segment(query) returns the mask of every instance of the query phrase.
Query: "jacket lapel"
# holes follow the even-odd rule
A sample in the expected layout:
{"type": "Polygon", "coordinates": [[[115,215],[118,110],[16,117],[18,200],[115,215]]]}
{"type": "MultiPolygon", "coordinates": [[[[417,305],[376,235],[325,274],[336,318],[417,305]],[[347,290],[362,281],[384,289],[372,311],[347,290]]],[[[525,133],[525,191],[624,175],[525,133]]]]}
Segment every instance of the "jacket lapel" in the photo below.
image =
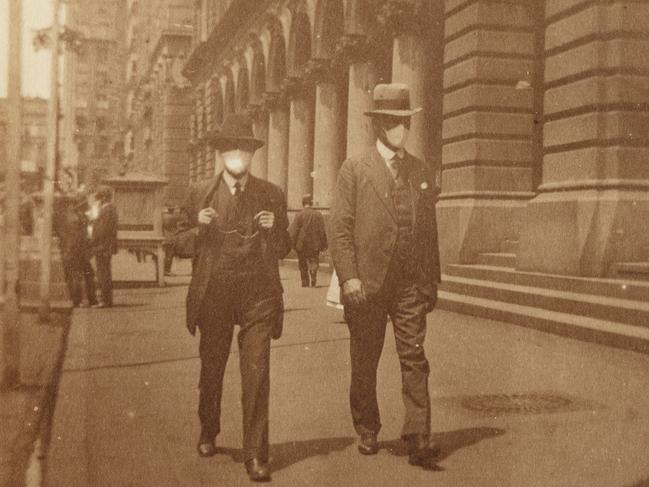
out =
{"type": "Polygon", "coordinates": [[[378,197],[385,207],[388,212],[395,221],[397,220],[396,208],[391,197],[390,176],[385,162],[376,148],[373,148],[370,159],[365,159],[366,173],[378,197]]]}
{"type": "Polygon", "coordinates": [[[199,209],[203,209],[211,206],[213,198],[215,193],[218,188],[219,184],[222,179],[222,172],[219,172],[207,185],[204,193],[202,196],[200,207],[199,209]]]}

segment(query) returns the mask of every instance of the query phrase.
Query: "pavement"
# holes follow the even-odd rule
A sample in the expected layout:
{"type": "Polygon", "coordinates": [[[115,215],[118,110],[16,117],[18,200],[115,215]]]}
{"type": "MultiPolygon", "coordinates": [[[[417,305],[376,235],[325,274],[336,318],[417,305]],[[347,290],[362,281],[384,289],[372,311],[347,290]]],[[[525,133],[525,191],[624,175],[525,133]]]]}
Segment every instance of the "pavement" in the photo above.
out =
{"type": "MultiPolygon", "coordinates": [[[[429,316],[426,348],[431,366],[430,386],[433,404],[432,428],[442,450],[437,467],[429,470],[408,466],[405,448],[399,438],[403,412],[399,366],[392,334],[388,332],[379,371],[378,394],[382,413],[381,450],[375,457],[358,455],[348,407],[349,360],[348,333],[340,311],[324,305],[328,275],[317,289],[300,288],[296,269],[288,266],[282,268],[287,310],[283,337],[272,344],[270,442],[274,486],[389,486],[532,487],[576,486],[629,487],[649,486],[649,356],[557,336],[508,324],[437,310],[429,316]]],[[[48,487],[174,487],[250,485],[241,462],[241,427],[240,383],[236,343],[226,370],[222,414],[223,430],[217,440],[219,455],[209,459],[199,458],[194,450],[199,431],[197,418],[198,340],[184,330],[184,310],[188,265],[175,263],[178,274],[166,288],[119,289],[115,309],[74,311],[45,472],[48,487]]],[[[137,273],[137,266],[131,262],[128,272],[137,273]]]]}

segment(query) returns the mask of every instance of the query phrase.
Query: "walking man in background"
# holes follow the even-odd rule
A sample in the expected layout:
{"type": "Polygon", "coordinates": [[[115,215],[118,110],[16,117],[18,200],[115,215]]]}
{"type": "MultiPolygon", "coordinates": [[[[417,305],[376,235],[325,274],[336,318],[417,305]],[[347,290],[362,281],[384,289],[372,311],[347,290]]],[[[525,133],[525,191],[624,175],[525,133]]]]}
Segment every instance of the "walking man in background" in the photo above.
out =
{"type": "Polygon", "coordinates": [[[91,221],[90,232],[90,244],[95,258],[97,279],[100,290],[101,299],[93,307],[98,308],[113,307],[113,289],[111,259],[113,255],[117,253],[117,241],[118,217],[116,209],[112,202],[112,190],[106,186],[100,186],[94,195],[96,219],[91,221]]]}
{"type": "Polygon", "coordinates": [[[249,172],[253,154],[264,143],[254,137],[250,117],[238,114],[230,114],[213,142],[223,158],[225,169],[214,178],[192,187],[183,211],[191,217],[191,227],[198,227],[195,263],[187,299],[187,326],[191,334],[200,329],[199,351],[201,362],[198,409],[201,431],[197,448],[201,458],[216,455],[215,439],[220,431],[220,411],[224,373],[229,355],[235,323],[239,325],[238,340],[242,390],[243,430],[243,451],[246,470],[252,481],[266,481],[270,479],[268,450],[269,440],[270,340],[281,336],[283,313],[282,286],[280,281],[278,261],[290,251],[286,202],[281,189],[271,183],[253,177],[249,172]]]}
{"type": "Polygon", "coordinates": [[[427,467],[434,459],[438,449],[430,440],[430,398],[428,388],[429,364],[425,355],[426,314],[432,310],[437,298],[437,287],[440,275],[433,179],[428,166],[405,151],[411,116],[422,109],[411,109],[407,84],[377,84],[373,93],[375,109],[365,114],[370,116],[377,138],[376,147],[366,154],[346,160],[340,169],[331,213],[329,239],[334,266],[341,284],[345,318],[350,331],[351,363],[350,401],[353,424],[359,436],[358,448],[361,454],[370,455],[378,452],[378,435],[381,424],[376,392],[377,368],[382,351],[388,315],[392,321],[401,368],[405,420],[401,436],[408,443],[410,464],[427,467]]]}
{"type": "Polygon", "coordinates": [[[303,196],[302,200],[303,206],[303,210],[296,215],[289,229],[292,244],[297,254],[300,273],[301,275],[302,287],[315,287],[317,282],[317,274],[319,266],[319,253],[327,249],[327,240],[323,215],[317,210],[313,208],[313,200],[312,195],[308,194],[303,196]]]}

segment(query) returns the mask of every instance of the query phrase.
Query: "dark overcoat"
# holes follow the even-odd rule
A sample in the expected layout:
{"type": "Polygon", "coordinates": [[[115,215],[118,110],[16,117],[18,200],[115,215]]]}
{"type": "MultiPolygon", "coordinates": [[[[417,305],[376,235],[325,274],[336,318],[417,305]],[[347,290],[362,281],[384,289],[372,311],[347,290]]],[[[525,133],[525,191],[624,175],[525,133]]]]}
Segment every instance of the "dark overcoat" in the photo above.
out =
{"type": "MultiPolygon", "coordinates": [[[[198,228],[195,244],[195,258],[192,276],[186,302],[186,325],[191,334],[195,334],[200,310],[208,285],[213,264],[217,261],[224,235],[209,226],[198,225],[198,214],[202,209],[212,206],[213,197],[218,186],[222,181],[222,172],[215,177],[192,186],[182,209],[189,226],[198,228]]],[[[274,294],[279,298],[278,302],[280,306],[283,289],[280,281],[278,260],[283,258],[290,252],[291,246],[288,231],[288,221],[286,200],[282,190],[274,184],[254,177],[250,175],[245,189],[255,214],[265,210],[273,212],[275,216],[274,226],[270,231],[262,231],[262,256],[265,269],[260,269],[260,273],[264,272],[268,278],[274,294]]]]}
{"type": "MultiPolygon", "coordinates": [[[[374,147],[369,153],[346,160],[339,171],[334,200],[328,226],[329,247],[340,284],[351,278],[358,278],[362,281],[366,295],[376,294],[383,286],[394,251],[398,233],[397,214],[391,194],[391,177],[384,160],[374,147]]],[[[423,248],[423,258],[420,264],[419,287],[434,302],[440,277],[440,265],[435,207],[436,197],[431,173],[422,161],[406,153],[403,163],[408,167],[409,180],[414,193],[415,239],[423,248]]]]}
{"type": "Polygon", "coordinates": [[[310,255],[316,255],[327,248],[327,240],[324,219],[322,215],[318,210],[311,208],[306,208],[296,215],[289,229],[293,246],[298,254],[310,255]]]}

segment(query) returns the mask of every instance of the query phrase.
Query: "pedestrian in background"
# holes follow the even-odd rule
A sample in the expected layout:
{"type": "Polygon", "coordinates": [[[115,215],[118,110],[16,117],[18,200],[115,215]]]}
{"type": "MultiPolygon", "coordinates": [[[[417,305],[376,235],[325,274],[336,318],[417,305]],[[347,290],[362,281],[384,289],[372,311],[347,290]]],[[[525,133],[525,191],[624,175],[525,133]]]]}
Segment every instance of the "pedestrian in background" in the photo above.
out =
{"type": "Polygon", "coordinates": [[[327,250],[327,240],[324,219],[321,213],[317,210],[313,208],[313,200],[312,195],[308,194],[303,196],[302,200],[303,208],[295,217],[289,228],[289,232],[292,244],[298,256],[298,262],[302,283],[302,287],[316,287],[319,266],[320,252],[327,250]]]}
{"type": "Polygon", "coordinates": [[[95,260],[97,280],[100,290],[101,299],[92,307],[101,308],[113,307],[113,289],[111,260],[113,255],[117,253],[117,242],[118,216],[116,208],[112,203],[112,190],[106,186],[100,186],[94,195],[94,206],[91,210],[92,215],[97,217],[91,221],[90,232],[90,244],[95,260]]]}
{"type": "Polygon", "coordinates": [[[378,84],[373,91],[374,110],[367,112],[377,138],[376,146],[368,153],[345,160],[339,172],[330,219],[330,248],[336,272],[341,284],[345,318],[350,331],[351,365],[350,405],[354,427],[359,436],[358,450],[367,456],[378,452],[377,436],[381,427],[376,391],[377,368],[383,347],[388,315],[392,321],[402,376],[402,395],[405,406],[405,419],[401,434],[409,449],[409,463],[426,467],[433,461],[438,449],[430,440],[430,398],[428,388],[429,364],[425,355],[426,314],[432,310],[437,298],[437,287],[440,275],[433,179],[428,166],[405,151],[411,116],[421,109],[410,109],[409,90],[406,84],[378,84]]]}
{"type": "Polygon", "coordinates": [[[195,264],[187,298],[187,326],[191,334],[200,329],[199,351],[201,362],[198,409],[201,431],[197,447],[200,457],[216,455],[215,439],[220,431],[220,410],[224,373],[228,358],[235,324],[239,325],[238,340],[242,390],[243,430],[243,452],[245,466],[251,481],[266,481],[270,479],[268,434],[270,375],[270,340],[281,335],[283,313],[282,286],[280,281],[278,261],[291,250],[285,196],[279,187],[254,177],[249,172],[253,154],[264,143],[253,136],[251,118],[240,114],[230,114],[213,142],[222,157],[225,169],[214,178],[192,187],[183,211],[192,218],[192,226],[198,227],[195,264]]]}
{"type": "Polygon", "coordinates": [[[83,297],[84,282],[87,302],[91,306],[97,303],[95,293],[94,272],[90,263],[90,252],[87,231],[87,222],[84,214],[86,209],[86,197],[72,194],[58,196],[55,201],[53,225],[55,233],[59,239],[59,244],[64,274],[73,307],[84,306],[83,297]]]}
{"type": "Polygon", "coordinates": [[[164,260],[164,275],[171,275],[172,266],[175,255],[175,238],[179,231],[180,214],[175,207],[166,206],[162,216],[162,225],[164,241],[163,240],[164,260]]]}

